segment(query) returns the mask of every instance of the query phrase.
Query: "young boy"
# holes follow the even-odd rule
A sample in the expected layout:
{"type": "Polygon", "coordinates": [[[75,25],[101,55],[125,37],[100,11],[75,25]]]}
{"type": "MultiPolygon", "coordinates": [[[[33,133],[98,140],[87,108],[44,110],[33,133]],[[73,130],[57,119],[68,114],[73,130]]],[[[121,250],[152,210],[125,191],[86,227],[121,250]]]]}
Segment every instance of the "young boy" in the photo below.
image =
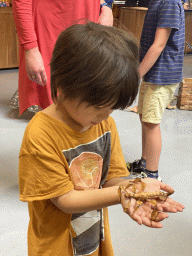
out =
{"type": "MultiPolygon", "coordinates": [[[[123,208],[127,207],[130,200],[121,195],[121,200],[119,194],[119,185],[127,185],[129,181],[121,178],[129,175],[123,156],[116,127],[113,119],[109,116],[114,109],[123,109],[131,104],[137,95],[139,79],[138,68],[138,51],[137,46],[132,37],[128,34],[112,27],[107,27],[90,22],[85,25],[79,24],[73,26],[62,32],[57,41],[54,49],[51,64],[51,90],[54,103],[43,111],[36,114],[27,126],[20,151],[19,162],[20,200],[28,202],[30,219],[28,230],[28,256],[44,255],[49,256],[94,255],[114,255],[111,243],[107,210],[108,206],[122,203],[123,208]]],[[[136,205],[135,199],[131,199],[131,204],[126,211],[137,223],[156,228],[162,227],[160,221],[169,216],[162,211],[178,212],[185,207],[169,198],[165,203],[161,202],[158,207],[160,212],[155,222],[150,220],[152,209],[146,202],[134,213],[136,205]]],[[[169,192],[173,192],[172,188],[156,180],[145,178],[146,191],[156,191],[165,190],[169,192]]]]}
{"type": "Polygon", "coordinates": [[[131,171],[145,174],[149,177],[161,180],[158,174],[158,168],[161,149],[161,138],[160,123],[164,111],[170,102],[175,90],[183,79],[183,62],[185,38],[185,24],[184,11],[180,0],[151,0],[149,4],[147,13],[145,19],[140,43],[141,47],[140,59],[141,61],[139,69],[140,75],[143,79],[140,90],[138,106],[142,128],[142,158],[133,162],[131,166],[131,171]]]}

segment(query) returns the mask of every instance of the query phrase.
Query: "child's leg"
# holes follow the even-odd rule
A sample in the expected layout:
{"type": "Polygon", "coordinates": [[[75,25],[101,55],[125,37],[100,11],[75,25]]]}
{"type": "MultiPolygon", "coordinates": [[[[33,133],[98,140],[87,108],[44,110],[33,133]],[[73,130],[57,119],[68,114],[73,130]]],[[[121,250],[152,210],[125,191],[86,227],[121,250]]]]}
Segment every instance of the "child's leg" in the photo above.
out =
{"type": "Polygon", "coordinates": [[[145,151],[146,145],[146,137],[145,130],[143,128],[142,122],[143,124],[142,119],[142,115],[140,114],[139,113],[141,125],[142,131],[142,158],[145,159],[146,159],[146,155],[145,151]]]}
{"type": "Polygon", "coordinates": [[[141,121],[142,127],[142,158],[146,159],[146,169],[150,171],[157,171],[158,169],[159,162],[162,144],[161,141],[161,137],[160,124],[156,124],[148,123],[141,121]]]}
{"type": "Polygon", "coordinates": [[[140,93],[138,109],[138,113],[140,114],[140,118],[142,127],[142,158],[146,159],[146,169],[151,172],[158,171],[158,168],[161,150],[161,139],[160,122],[165,109],[169,103],[175,90],[178,85],[158,86],[143,82],[143,85],[141,86],[140,93]]]}
{"type": "MultiPolygon", "coordinates": [[[[146,159],[144,158],[140,158],[142,159],[135,160],[132,164],[131,162],[130,168],[130,172],[136,173],[140,174],[145,171],[146,167],[146,159]]],[[[139,113],[138,110],[142,110],[143,100],[144,95],[145,91],[145,84],[142,80],[140,87],[139,94],[139,98],[137,110],[137,113],[139,113]]],[[[142,141],[142,147],[146,144],[142,141]]],[[[143,140],[144,137],[142,135],[142,140],[143,140]]],[[[142,151],[143,153],[143,150],[142,151]]]]}

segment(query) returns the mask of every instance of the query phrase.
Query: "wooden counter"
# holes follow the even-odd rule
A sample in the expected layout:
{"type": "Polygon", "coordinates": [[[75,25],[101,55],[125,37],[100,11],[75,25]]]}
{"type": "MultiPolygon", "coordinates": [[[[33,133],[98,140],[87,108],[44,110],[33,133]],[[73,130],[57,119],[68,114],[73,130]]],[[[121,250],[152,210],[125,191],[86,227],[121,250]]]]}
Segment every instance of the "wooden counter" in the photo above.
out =
{"type": "Polygon", "coordinates": [[[18,48],[19,48],[16,30],[13,18],[12,9],[11,7],[2,7],[4,8],[0,8],[0,69],[5,68],[13,68],[18,67],[19,61],[19,52],[18,48]]]}
{"type": "MultiPolygon", "coordinates": [[[[149,8],[137,7],[121,7],[119,11],[119,16],[118,18],[121,23],[129,30],[133,33],[138,40],[139,42],[140,40],[141,34],[145,16],[148,9],[149,8]]],[[[192,51],[187,45],[187,43],[191,44],[192,46],[192,10],[185,10],[185,54],[187,53],[191,53],[192,51]]]]}
{"type": "Polygon", "coordinates": [[[192,48],[191,50],[187,45],[188,42],[192,47],[192,9],[190,10],[185,10],[185,43],[186,41],[185,48],[185,53],[190,53],[192,52],[192,48]]]}
{"type": "MultiPolygon", "coordinates": [[[[11,7],[7,7],[5,8],[0,8],[0,50],[1,48],[0,57],[0,69],[7,68],[13,68],[18,67],[19,61],[19,46],[14,21],[11,7]]],[[[144,20],[148,8],[136,7],[123,7],[123,5],[114,5],[113,9],[114,17],[128,28],[135,36],[139,42],[140,38],[144,20]]],[[[192,10],[185,10],[185,23],[186,29],[185,27],[186,33],[185,31],[186,40],[185,38],[186,43],[192,44],[192,10]]],[[[185,43],[185,54],[192,52],[192,50],[185,43]]]]}
{"type": "Polygon", "coordinates": [[[140,7],[122,7],[120,11],[119,20],[124,26],[134,34],[138,41],[140,41],[141,34],[145,17],[148,8],[140,7]]]}

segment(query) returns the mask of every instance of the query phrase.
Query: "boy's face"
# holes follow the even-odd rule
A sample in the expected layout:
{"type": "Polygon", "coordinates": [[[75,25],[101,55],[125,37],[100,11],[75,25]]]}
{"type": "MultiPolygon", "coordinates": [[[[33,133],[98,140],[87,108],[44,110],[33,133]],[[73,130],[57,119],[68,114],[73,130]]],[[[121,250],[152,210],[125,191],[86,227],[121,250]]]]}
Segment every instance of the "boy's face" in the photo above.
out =
{"type": "Polygon", "coordinates": [[[81,132],[83,132],[90,128],[92,126],[100,123],[104,120],[108,119],[109,116],[113,111],[112,107],[114,106],[114,102],[113,104],[106,107],[100,106],[98,107],[89,105],[87,102],[82,102],[81,104],[79,99],[67,99],[62,103],[58,106],[58,109],[61,114],[62,113],[62,120],[72,128],[77,130],[81,132]]]}

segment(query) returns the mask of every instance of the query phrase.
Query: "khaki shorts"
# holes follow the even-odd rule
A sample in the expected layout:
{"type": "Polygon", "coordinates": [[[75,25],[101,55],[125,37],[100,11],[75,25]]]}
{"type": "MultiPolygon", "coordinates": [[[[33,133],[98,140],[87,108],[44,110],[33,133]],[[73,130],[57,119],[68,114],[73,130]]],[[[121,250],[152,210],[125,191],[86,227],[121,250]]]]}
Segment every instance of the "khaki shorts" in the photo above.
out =
{"type": "Polygon", "coordinates": [[[164,111],[171,101],[172,98],[176,89],[179,84],[180,83],[174,84],[161,86],[152,84],[152,83],[142,81],[140,88],[138,106],[138,113],[142,115],[142,121],[150,123],[159,124],[161,121],[164,111]]]}

